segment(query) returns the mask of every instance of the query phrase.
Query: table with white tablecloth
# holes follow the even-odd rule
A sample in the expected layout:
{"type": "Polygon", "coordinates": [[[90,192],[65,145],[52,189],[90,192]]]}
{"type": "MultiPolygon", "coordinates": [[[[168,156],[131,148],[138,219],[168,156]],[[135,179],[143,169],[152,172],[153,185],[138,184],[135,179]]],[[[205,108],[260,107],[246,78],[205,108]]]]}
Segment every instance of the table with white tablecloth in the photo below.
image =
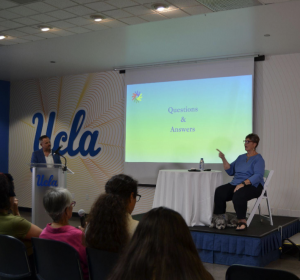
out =
{"type": "Polygon", "coordinates": [[[153,208],[162,206],[170,208],[180,213],[185,220],[188,226],[200,226],[209,225],[211,221],[213,210],[215,189],[219,186],[223,184],[222,172],[213,170],[211,171],[193,172],[189,172],[186,170],[160,170],[158,176],[154,198],[153,204],[153,208]]]}

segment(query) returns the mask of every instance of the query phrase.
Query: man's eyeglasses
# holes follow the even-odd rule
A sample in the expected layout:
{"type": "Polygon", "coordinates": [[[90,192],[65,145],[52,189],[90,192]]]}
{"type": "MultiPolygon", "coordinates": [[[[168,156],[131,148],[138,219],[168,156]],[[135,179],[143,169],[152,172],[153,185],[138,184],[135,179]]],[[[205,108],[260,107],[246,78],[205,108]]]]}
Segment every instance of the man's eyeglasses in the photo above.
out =
{"type": "Polygon", "coordinates": [[[244,143],[247,144],[251,142],[252,142],[254,141],[247,140],[243,140],[244,143]]]}
{"type": "Polygon", "coordinates": [[[140,200],[141,196],[142,195],[137,194],[136,197],[136,202],[138,202],[140,200]]]}
{"type": "Polygon", "coordinates": [[[76,203],[76,201],[72,201],[71,205],[69,206],[72,207],[70,206],[75,207],[76,203]]]}

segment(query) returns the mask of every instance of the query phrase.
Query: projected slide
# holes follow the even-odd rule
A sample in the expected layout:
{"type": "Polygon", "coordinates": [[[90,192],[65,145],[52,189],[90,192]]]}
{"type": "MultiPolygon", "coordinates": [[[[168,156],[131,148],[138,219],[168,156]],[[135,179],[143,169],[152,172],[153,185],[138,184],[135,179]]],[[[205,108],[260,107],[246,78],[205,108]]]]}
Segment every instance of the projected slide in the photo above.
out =
{"type": "Polygon", "coordinates": [[[246,135],[252,132],[252,75],[204,79],[138,84],[127,85],[126,105],[126,129],[125,152],[125,162],[154,162],[197,163],[202,156],[206,163],[221,163],[215,148],[222,150],[229,162],[235,160],[238,155],[245,152],[243,142],[246,135]]]}

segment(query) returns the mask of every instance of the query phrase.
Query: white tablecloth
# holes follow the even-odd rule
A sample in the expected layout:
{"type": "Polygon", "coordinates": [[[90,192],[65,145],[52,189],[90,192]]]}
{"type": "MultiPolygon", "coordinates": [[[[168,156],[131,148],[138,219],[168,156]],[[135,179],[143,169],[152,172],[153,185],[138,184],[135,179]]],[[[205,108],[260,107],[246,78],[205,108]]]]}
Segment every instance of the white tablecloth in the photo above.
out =
{"type": "Polygon", "coordinates": [[[215,189],[219,186],[223,184],[222,171],[216,171],[189,172],[186,170],[160,170],[158,176],[154,198],[153,208],[164,206],[172,209],[180,213],[185,220],[188,226],[210,225],[213,210],[215,189]]]}

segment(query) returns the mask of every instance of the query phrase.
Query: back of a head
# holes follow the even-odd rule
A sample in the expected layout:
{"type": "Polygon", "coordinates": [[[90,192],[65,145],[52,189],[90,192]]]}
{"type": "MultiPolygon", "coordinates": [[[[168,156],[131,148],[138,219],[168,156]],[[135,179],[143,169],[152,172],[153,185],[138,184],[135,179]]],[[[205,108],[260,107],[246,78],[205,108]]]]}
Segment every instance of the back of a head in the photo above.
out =
{"type": "Polygon", "coordinates": [[[0,173],[0,210],[9,210],[10,208],[10,203],[9,188],[9,184],[6,176],[2,173],[0,173]]]}
{"type": "Polygon", "coordinates": [[[187,225],[179,213],[168,208],[160,207],[151,210],[147,213],[139,224],[128,247],[121,257],[119,262],[109,280],[123,279],[148,280],[156,279],[173,280],[179,279],[181,280],[196,279],[212,279],[211,275],[206,271],[201,261],[187,225]]]}
{"type": "Polygon", "coordinates": [[[60,188],[52,187],[47,191],[43,198],[43,204],[45,209],[50,216],[53,220],[55,222],[59,222],[59,221],[62,217],[64,211],[66,207],[67,207],[71,204],[72,200],[72,196],[70,192],[66,189],[64,188],[60,188]]]}
{"type": "Polygon", "coordinates": [[[137,194],[137,182],[129,176],[122,174],[113,176],[106,184],[105,189],[106,193],[99,196],[92,207],[88,217],[88,227],[85,236],[86,246],[94,248],[114,252],[120,252],[127,243],[129,239],[129,236],[127,228],[128,222],[128,214],[127,207],[132,193],[135,198],[137,194]]]}
{"type": "Polygon", "coordinates": [[[123,174],[119,174],[112,177],[112,178],[108,180],[105,186],[105,190],[107,194],[112,194],[117,195],[125,199],[129,199],[130,196],[132,192],[134,193],[134,197],[136,197],[137,193],[137,181],[135,180],[131,177],[127,175],[123,174]]]}

